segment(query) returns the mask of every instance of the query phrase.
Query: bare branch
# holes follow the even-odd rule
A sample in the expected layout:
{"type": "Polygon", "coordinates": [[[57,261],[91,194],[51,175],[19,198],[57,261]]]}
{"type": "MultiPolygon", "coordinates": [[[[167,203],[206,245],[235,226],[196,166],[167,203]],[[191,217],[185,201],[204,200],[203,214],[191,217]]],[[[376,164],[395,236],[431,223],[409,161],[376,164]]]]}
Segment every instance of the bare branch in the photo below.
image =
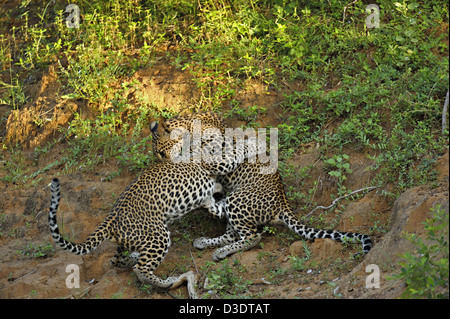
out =
{"type": "Polygon", "coordinates": [[[348,7],[356,3],[358,0],[354,0],[354,1],[348,4],[344,7],[343,16],[343,21],[342,21],[344,24],[346,16],[346,11],[348,7]]]}
{"type": "Polygon", "coordinates": [[[311,211],[311,212],[304,216],[302,217],[305,218],[306,218],[313,214],[317,209],[321,209],[326,210],[331,208],[337,204],[337,202],[356,193],[367,190],[370,191],[376,188],[378,188],[378,186],[369,186],[371,187],[367,187],[360,189],[356,190],[350,193],[337,198],[328,206],[326,207],[322,206],[318,206],[311,211]]]}
{"type": "Polygon", "coordinates": [[[447,91],[446,98],[444,104],[442,116],[442,133],[444,134],[445,131],[447,126],[446,120],[447,112],[449,101],[449,91],[447,91]]]}
{"type": "Polygon", "coordinates": [[[194,258],[192,254],[191,248],[188,246],[190,255],[194,265],[195,269],[197,273],[199,272],[194,258]]]}

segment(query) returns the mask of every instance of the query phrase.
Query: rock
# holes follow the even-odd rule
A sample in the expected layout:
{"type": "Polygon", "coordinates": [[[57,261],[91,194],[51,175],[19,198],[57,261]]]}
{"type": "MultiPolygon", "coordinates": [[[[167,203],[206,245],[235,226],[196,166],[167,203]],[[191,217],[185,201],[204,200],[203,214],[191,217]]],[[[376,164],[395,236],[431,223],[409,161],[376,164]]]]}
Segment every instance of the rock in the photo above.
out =
{"type": "Polygon", "coordinates": [[[366,233],[373,224],[373,220],[375,216],[379,220],[385,223],[389,217],[390,210],[390,206],[386,197],[378,195],[375,190],[366,194],[360,199],[350,202],[342,216],[337,229],[341,231],[366,233]]]}
{"type": "Polygon", "coordinates": [[[301,256],[305,254],[304,251],[303,245],[301,241],[296,241],[290,245],[289,250],[291,256],[301,256]]]}
{"type": "Polygon", "coordinates": [[[355,295],[359,298],[398,298],[404,290],[405,284],[399,281],[387,280],[392,274],[398,272],[395,267],[401,259],[400,256],[408,251],[413,251],[414,247],[409,241],[404,238],[404,232],[412,232],[421,236],[425,235],[423,221],[431,216],[431,208],[439,204],[449,213],[449,198],[448,183],[444,183],[440,186],[433,189],[427,186],[419,186],[408,190],[399,196],[392,207],[391,222],[392,227],[388,233],[383,237],[381,241],[376,243],[372,249],[361,263],[339,281],[339,285],[343,288],[340,292],[345,292],[344,298],[352,298],[350,294],[355,295]],[[371,264],[378,266],[380,270],[380,289],[366,289],[365,284],[366,278],[371,273],[366,273],[366,267],[371,264]]]}
{"type": "Polygon", "coordinates": [[[342,243],[328,239],[316,239],[310,246],[314,260],[326,260],[330,258],[331,257],[337,256],[339,252],[342,248],[342,243]]]}

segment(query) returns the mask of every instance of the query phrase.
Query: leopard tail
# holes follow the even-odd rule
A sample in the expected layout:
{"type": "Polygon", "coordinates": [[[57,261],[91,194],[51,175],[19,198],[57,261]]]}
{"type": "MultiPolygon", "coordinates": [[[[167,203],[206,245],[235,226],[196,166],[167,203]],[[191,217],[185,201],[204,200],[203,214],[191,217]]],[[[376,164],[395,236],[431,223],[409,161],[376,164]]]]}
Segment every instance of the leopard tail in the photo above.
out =
{"type": "Polygon", "coordinates": [[[78,255],[83,255],[87,254],[93,250],[102,242],[106,239],[107,235],[107,230],[106,226],[107,220],[106,218],[98,227],[95,232],[90,235],[85,242],[79,244],[73,243],[63,238],[59,230],[56,217],[61,195],[60,192],[60,183],[58,179],[54,178],[51,183],[51,192],[52,196],[49,211],[49,215],[48,217],[50,229],[52,237],[56,244],[65,250],[69,251],[78,255]]]}
{"type": "Polygon", "coordinates": [[[291,212],[287,212],[280,214],[279,219],[281,219],[284,223],[286,225],[297,234],[302,237],[309,240],[327,238],[337,241],[342,242],[354,242],[356,241],[362,243],[362,249],[363,253],[367,254],[372,247],[372,242],[371,238],[367,235],[358,233],[346,232],[342,232],[335,230],[322,230],[309,227],[301,223],[295,215],[291,212]]]}

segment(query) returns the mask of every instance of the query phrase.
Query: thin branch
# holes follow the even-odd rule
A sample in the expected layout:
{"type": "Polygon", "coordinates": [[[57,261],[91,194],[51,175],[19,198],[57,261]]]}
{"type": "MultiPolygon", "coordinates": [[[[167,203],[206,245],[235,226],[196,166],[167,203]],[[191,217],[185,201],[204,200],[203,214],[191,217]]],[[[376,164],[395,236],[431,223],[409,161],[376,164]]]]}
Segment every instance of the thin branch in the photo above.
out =
{"type": "Polygon", "coordinates": [[[191,258],[193,262],[196,272],[199,273],[195,260],[192,254],[191,248],[188,246],[191,258]]]}
{"type": "Polygon", "coordinates": [[[322,206],[318,206],[311,211],[311,212],[304,216],[303,217],[303,218],[307,218],[308,217],[312,214],[318,209],[321,209],[326,210],[331,208],[337,204],[337,202],[356,193],[367,190],[370,191],[376,188],[378,188],[378,186],[369,186],[371,187],[367,187],[360,189],[356,190],[350,193],[337,198],[328,206],[326,207],[322,206]]]}
{"type": "Polygon", "coordinates": [[[346,11],[348,7],[356,3],[358,0],[354,0],[354,1],[348,4],[344,7],[343,17],[343,21],[342,21],[344,24],[346,16],[346,11]]]}
{"type": "Polygon", "coordinates": [[[444,104],[442,116],[442,133],[444,134],[445,131],[447,126],[446,120],[447,112],[449,101],[449,91],[447,91],[446,98],[444,104]]]}
{"type": "Polygon", "coordinates": [[[84,297],[86,295],[92,290],[93,286],[91,286],[84,289],[80,292],[75,293],[65,297],[64,299],[80,299],[84,297]]]}
{"type": "Polygon", "coordinates": [[[16,281],[26,277],[29,275],[33,274],[37,272],[37,269],[33,270],[17,278],[10,279],[16,281]]]}

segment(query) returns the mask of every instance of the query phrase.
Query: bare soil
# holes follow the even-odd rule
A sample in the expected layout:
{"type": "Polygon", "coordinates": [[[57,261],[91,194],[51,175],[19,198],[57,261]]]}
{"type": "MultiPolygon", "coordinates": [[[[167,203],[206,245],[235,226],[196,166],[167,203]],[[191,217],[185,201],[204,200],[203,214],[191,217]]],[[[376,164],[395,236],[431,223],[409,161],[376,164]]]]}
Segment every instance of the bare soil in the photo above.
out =
{"type": "MultiPolygon", "coordinates": [[[[424,185],[408,190],[394,202],[374,191],[328,211],[325,223],[343,231],[373,232],[374,247],[368,255],[354,259],[353,255],[361,247],[322,240],[308,243],[308,252],[299,239],[284,228],[275,228],[275,234],[264,233],[261,244],[251,250],[229,257],[226,262],[234,267],[234,276],[247,283],[246,292],[229,292],[235,297],[286,298],[398,298],[404,290],[404,282],[386,279],[398,270],[399,255],[413,248],[401,235],[405,231],[423,234],[423,222],[429,215],[431,207],[439,203],[448,211],[449,156],[448,151],[437,161],[438,180],[432,185],[424,185]],[[365,268],[372,264],[378,265],[380,272],[380,288],[366,288],[366,280],[371,272],[365,268]],[[302,264],[299,259],[307,256],[308,260],[302,264]]],[[[56,253],[43,257],[27,256],[23,253],[29,245],[48,245],[51,241],[47,218],[50,195],[48,184],[63,169],[57,165],[39,175],[41,179],[28,185],[20,186],[0,181],[1,196],[0,201],[0,298],[143,298],[162,299],[188,296],[185,287],[168,292],[142,286],[132,271],[116,269],[108,262],[115,252],[114,244],[105,242],[90,255],[76,256],[56,248],[56,253]],[[79,288],[67,288],[66,280],[70,274],[65,268],[71,264],[79,265],[81,279],[79,288]]],[[[60,88],[54,71],[51,67],[33,87],[33,100],[20,110],[9,112],[6,127],[2,127],[2,144],[7,145],[21,143],[28,151],[23,160],[37,171],[63,156],[67,145],[60,143],[53,147],[36,162],[32,155],[32,149],[60,136],[58,127],[67,126],[75,111],[87,108],[83,101],[70,101],[59,98],[60,88]]],[[[125,170],[108,182],[103,177],[109,172],[118,170],[117,163],[110,161],[88,172],[84,171],[61,175],[62,197],[58,218],[63,232],[70,240],[82,242],[106,215],[120,193],[135,177],[136,173],[125,170]]],[[[222,295],[212,293],[206,276],[223,267],[223,263],[211,263],[212,250],[198,251],[192,247],[192,240],[201,235],[215,236],[225,231],[225,224],[199,211],[172,225],[172,248],[156,273],[162,276],[176,275],[189,270],[197,271],[199,276],[198,288],[200,295],[218,298],[222,295]]],[[[133,77],[142,85],[141,89],[129,93],[129,98],[137,103],[145,98],[175,111],[196,103],[201,97],[188,74],[161,61],[154,66],[137,72],[133,77]]],[[[298,168],[313,165],[308,178],[291,184],[304,194],[316,184],[314,202],[327,207],[337,192],[336,181],[324,172],[317,145],[302,145],[289,163],[298,168]]],[[[243,107],[258,105],[268,110],[256,119],[262,126],[277,125],[283,121],[278,106],[284,95],[254,81],[237,93],[243,107]]],[[[354,190],[369,185],[375,173],[367,170],[371,163],[363,152],[347,150],[353,172],[345,183],[348,188],[354,190]]],[[[237,126],[243,123],[242,119],[230,118],[231,125],[237,126]]],[[[8,115],[7,107],[2,107],[0,117],[8,115]]],[[[0,178],[8,172],[0,169],[0,178]]],[[[231,107],[226,105],[222,111],[226,112],[231,107]]]]}

